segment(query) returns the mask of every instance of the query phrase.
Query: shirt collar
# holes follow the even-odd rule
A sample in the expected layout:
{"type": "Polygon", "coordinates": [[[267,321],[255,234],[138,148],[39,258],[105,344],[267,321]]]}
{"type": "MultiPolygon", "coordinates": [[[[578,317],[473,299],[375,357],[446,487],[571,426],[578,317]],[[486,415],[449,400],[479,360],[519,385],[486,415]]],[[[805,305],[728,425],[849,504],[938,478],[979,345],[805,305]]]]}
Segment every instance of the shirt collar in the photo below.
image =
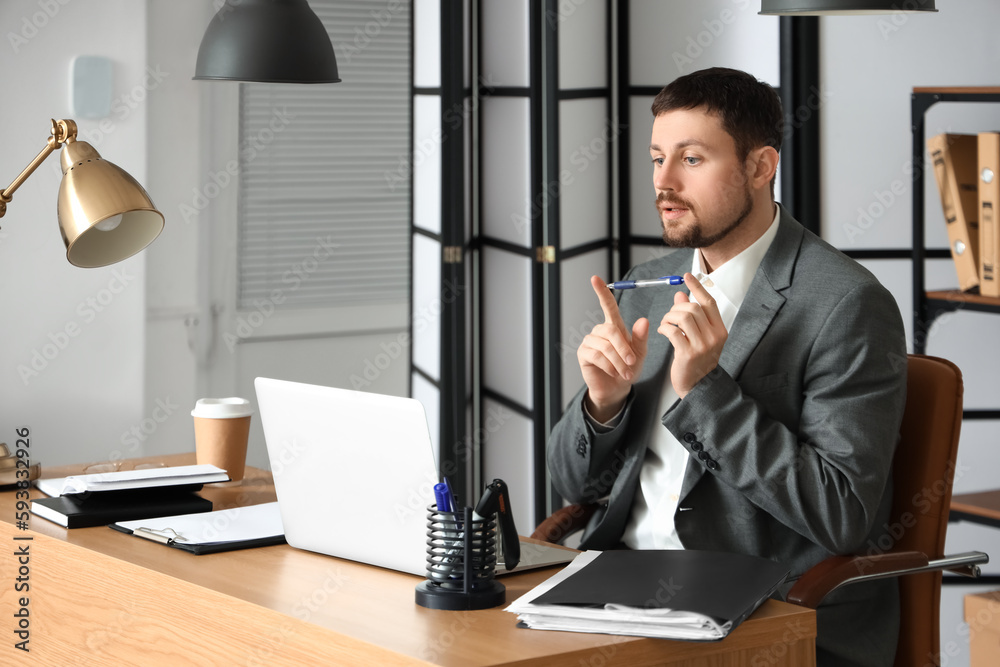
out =
{"type": "Polygon", "coordinates": [[[703,272],[701,262],[701,253],[697,249],[693,254],[691,273],[704,285],[708,279],[707,288],[711,287],[719,290],[737,309],[741,305],[759,266],[777,233],[780,216],[780,206],[774,205],[775,215],[768,229],[753,243],[737,255],[709,274],[703,272]]]}

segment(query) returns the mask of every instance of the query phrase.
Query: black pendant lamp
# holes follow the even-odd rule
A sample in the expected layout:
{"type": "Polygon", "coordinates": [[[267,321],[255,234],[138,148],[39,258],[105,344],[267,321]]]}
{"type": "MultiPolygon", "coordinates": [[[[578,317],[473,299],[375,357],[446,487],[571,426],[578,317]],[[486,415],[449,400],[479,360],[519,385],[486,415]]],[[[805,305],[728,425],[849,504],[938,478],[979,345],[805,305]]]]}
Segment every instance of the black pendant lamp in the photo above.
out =
{"type": "Polygon", "coordinates": [[[194,79],[282,83],[335,83],[341,81],[333,48],[325,28],[306,0],[227,0],[209,24],[199,48],[194,79]]]}
{"type": "Polygon", "coordinates": [[[761,15],[807,16],[830,15],[851,15],[932,12],[937,12],[934,0],[761,0],[761,15]]]}

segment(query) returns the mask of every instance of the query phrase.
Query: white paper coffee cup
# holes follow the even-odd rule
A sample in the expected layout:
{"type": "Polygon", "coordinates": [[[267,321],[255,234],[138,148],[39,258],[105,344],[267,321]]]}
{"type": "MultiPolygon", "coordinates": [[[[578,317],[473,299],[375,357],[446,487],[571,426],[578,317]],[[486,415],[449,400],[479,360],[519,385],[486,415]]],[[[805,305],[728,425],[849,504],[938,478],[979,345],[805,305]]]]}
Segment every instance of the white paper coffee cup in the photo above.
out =
{"type": "Polygon", "coordinates": [[[199,399],[191,413],[193,417],[195,435],[196,457],[197,464],[212,464],[227,471],[232,482],[240,482],[244,476],[250,422],[253,411],[249,400],[237,397],[228,398],[209,398],[199,399]]]}

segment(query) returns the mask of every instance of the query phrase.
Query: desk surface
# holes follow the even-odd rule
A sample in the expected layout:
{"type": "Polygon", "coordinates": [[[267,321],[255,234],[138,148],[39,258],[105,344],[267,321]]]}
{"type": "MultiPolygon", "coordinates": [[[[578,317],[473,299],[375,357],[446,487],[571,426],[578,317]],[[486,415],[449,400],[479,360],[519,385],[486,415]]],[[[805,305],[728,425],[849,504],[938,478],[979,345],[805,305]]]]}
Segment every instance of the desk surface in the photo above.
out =
{"type": "MultiPolygon", "coordinates": [[[[399,665],[546,665],[617,664],[640,665],[750,665],[814,665],[815,613],[809,610],[770,599],[724,641],[706,644],[614,636],[535,631],[517,628],[515,616],[498,608],[480,611],[455,612],[425,609],[413,603],[418,577],[300,550],[285,545],[199,556],[101,527],[68,530],[32,515],[29,531],[15,529],[14,491],[0,492],[0,538],[7,553],[13,545],[30,547],[30,656],[33,664],[158,664],[169,661],[195,665],[237,664],[258,665],[362,664],[399,665]]],[[[241,486],[204,489],[218,510],[275,500],[268,472],[251,469],[241,486]]],[[[7,637],[14,628],[11,609],[21,606],[13,591],[14,557],[6,556],[1,570],[4,574],[0,628],[7,637]]],[[[553,568],[500,578],[510,602],[553,574],[553,568]]],[[[159,458],[173,466],[192,462],[193,454],[159,458]]],[[[79,472],[76,467],[45,470],[46,478],[79,472]]],[[[7,639],[0,654],[25,658],[7,639]]]]}

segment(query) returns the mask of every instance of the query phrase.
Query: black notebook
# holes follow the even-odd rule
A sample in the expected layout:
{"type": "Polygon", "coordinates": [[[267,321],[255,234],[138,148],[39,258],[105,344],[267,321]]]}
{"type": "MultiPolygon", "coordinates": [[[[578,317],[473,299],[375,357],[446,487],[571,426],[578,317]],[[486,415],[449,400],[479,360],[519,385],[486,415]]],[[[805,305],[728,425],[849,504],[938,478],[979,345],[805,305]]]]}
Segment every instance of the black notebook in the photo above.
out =
{"type": "Polygon", "coordinates": [[[212,502],[189,491],[165,491],[160,488],[152,489],[64,495],[56,497],[34,499],[31,504],[31,513],[68,528],[75,528],[105,525],[119,521],[212,511],[212,502]]]}
{"type": "Polygon", "coordinates": [[[533,628],[634,635],[706,641],[721,639],[750,615],[762,602],[773,594],[789,573],[788,567],[767,559],[732,553],[689,550],[621,550],[601,552],[584,552],[564,571],[511,605],[507,610],[516,613],[527,626],[533,628]]]}

